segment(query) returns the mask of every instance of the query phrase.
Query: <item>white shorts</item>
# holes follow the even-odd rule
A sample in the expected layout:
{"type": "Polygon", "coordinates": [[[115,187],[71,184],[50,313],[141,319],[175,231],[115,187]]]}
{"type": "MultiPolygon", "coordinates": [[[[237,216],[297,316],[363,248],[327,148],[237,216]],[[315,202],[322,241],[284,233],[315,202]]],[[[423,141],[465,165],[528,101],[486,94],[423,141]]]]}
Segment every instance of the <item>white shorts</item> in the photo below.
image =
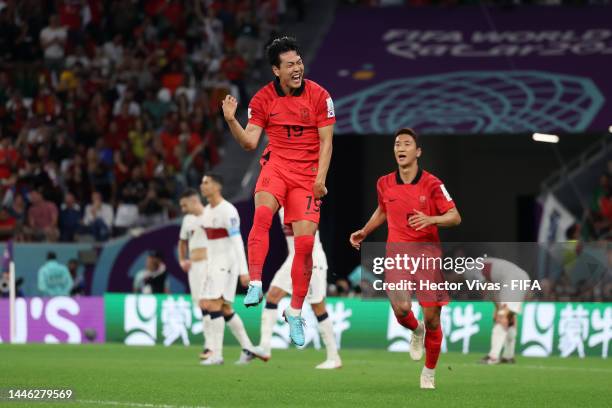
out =
{"type": "Polygon", "coordinates": [[[201,289],[204,281],[207,274],[208,268],[208,263],[207,259],[202,261],[192,262],[191,267],[188,273],[189,286],[193,303],[197,305],[201,297],[201,289]]]}
{"type": "MultiPolygon", "coordinates": [[[[313,263],[313,270],[308,292],[305,301],[310,304],[316,304],[321,302],[326,298],[327,280],[327,268],[322,267],[322,262],[317,262],[316,256],[313,263]]],[[[292,288],[291,269],[293,260],[293,256],[289,256],[280,268],[276,273],[272,281],[270,287],[275,286],[290,294],[292,293],[292,288]]]]}
{"type": "Polygon", "coordinates": [[[233,303],[235,296],[238,279],[238,271],[233,267],[234,261],[229,255],[217,255],[209,258],[208,272],[206,278],[203,283],[200,298],[210,300],[223,298],[227,303],[233,303]]]}

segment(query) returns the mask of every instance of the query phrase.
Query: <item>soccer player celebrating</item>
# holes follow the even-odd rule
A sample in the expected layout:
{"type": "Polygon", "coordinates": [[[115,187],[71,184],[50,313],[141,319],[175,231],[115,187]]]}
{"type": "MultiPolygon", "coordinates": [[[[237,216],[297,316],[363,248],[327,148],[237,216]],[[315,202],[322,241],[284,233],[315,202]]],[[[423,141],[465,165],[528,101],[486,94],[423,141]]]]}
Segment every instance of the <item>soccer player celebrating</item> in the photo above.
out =
{"type": "Polygon", "coordinates": [[[200,355],[201,360],[209,357],[211,353],[210,346],[210,321],[211,317],[206,309],[201,306],[200,298],[202,285],[206,277],[208,265],[207,259],[208,255],[207,249],[208,241],[204,226],[204,207],[200,199],[198,192],[194,189],[187,189],[181,195],[179,202],[181,210],[184,215],[179,236],[178,254],[180,267],[188,274],[189,286],[193,303],[201,307],[202,313],[202,323],[205,342],[204,349],[200,355]]]}
{"type": "Polygon", "coordinates": [[[203,309],[207,311],[211,319],[211,326],[210,330],[211,338],[210,347],[212,351],[212,356],[202,362],[203,366],[223,364],[222,351],[225,321],[242,348],[242,352],[237,364],[245,364],[257,356],[240,317],[234,311],[232,307],[235,295],[238,277],[243,285],[248,284],[248,273],[244,245],[240,231],[240,219],[237,209],[222,196],[223,179],[218,175],[209,173],[203,177],[200,187],[202,195],[206,198],[208,203],[204,209],[203,224],[208,240],[208,271],[203,283],[200,303],[203,309]]]}
{"type": "Polygon", "coordinates": [[[244,303],[247,307],[259,304],[263,298],[262,281],[262,271],[269,247],[269,232],[274,214],[281,206],[285,208],[284,222],[291,225],[295,238],[295,253],[291,269],[292,287],[291,305],[283,313],[290,327],[290,339],[299,346],[304,344],[304,332],[301,311],[308,289],[312,272],[312,253],[320,215],[321,199],[327,192],[325,184],[332,153],[333,125],[335,121],[335,114],[332,100],[327,91],[313,81],[304,79],[304,67],[298,45],[293,38],[284,37],[275,40],[268,46],[267,53],[275,79],[256,93],[248,106],[248,124],[244,129],[235,117],[238,102],[235,97],[228,95],[222,105],[224,116],[235,139],[247,150],[255,149],[264,129],[270,141],[261,159],[262,168],[255,189],[255,211],[252,228],[248,240],[248,263],[250,282],[244,303]]]}
{"type": "MultiPolygon", "coordinates": [[[[350,236],[350,242],[356,249],[360,249],[360,244],[369,234],[386,221],[388,225],[388,244],[411,243],[439,243],[438,227],[450,227],[460,224],[461,217],[453,201],[441,181],[418,166],[418,159],[422,153],[417,141],[417,134],[411,129],[405,128],[397,131],[395,137],[394,154],[398,166],[398,170],[377,179],[378,206],[365,226],[350,236]]],[[[417,321],[411,309],[411,299],[389,293],[392,308],[399,324],[413,331],[410,347],[410,354],[413,359],[420,360],[423,354],[423,337],[426,354],[426,361],[420,377],[420,388],[435,389],[435,369],[440,352],[443,334],[440,325],[441,307],[448,302],[442,301],[420,301],[424,315],[424,323],[417,321]]]]}
{"type": "MultiPolygon", "coordinates": [[[[311,306],[318,322],[319,331],[327,352],[327,357],[324,362],[316,366],[317,369],[335,369],[343,367],[338,351],[332,323],[327,313],[325,301],[327,281],[327,259],[317,230],[315,240],[313,256],[313,271],[310,285],[307,293],[306,300],[311,306]]],[[[284,211],[282,207],[278,213],[282,223],[288,249],[288,255],[284,263],[276,273],[271,283],[266,298],[266,303],[262,315],[260,344],[256,351],[267,359],[271,358],[271,340],[274,325],[277,319],[277,310],[278,304],[283,297],[292,292],[291,269],[295,252],[294,245],[294,238],[292,229],[283,223],[284,211]]]]}

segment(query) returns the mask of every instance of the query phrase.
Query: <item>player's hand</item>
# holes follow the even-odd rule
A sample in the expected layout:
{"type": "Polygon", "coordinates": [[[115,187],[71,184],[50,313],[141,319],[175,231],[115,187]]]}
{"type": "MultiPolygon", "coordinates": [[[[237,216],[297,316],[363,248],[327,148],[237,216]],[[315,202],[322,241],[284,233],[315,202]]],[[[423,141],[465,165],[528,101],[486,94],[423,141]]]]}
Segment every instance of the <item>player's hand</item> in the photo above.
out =
{"type": "Polygon", "coordinates": [[[231,95],[228,94],[222,102],[222,108],[225,120],[228,121],[235,119],[235,114],[237,109],[238,103],[237,99],[231,95]]]}
{"type": "Polygon", "coordinates": [[[409,217],[408,222],[411,227],[418,231],[423,229],[431,225],[435,224],[433,217],[427,215],[420,211],[415,209],[415,214],[409,217]]]}
{"type": "Polygon", "coordinates": [[[320,199],[326,195],[328,191],[324,183],[320,182],[315,182],[313,187],[313,191],[315,199],[320,199]]]}
{"type": "Polygon", "coordinates": [[[183,271],[187,273],[190,270],[191,266],[191,261],[189,260],[184,260],[180,262],[180,266],[183,271]]]}
{"type": "Polygon", "coordinates": [[[359,250],[361,242],[366,238],[366,234],[364,230],[362,229],[359,230],[352,233],[349,240],[351,244],[355,249],[359,250]]]}
{"type": "Polygon", "coordinates": [[[246,287],[249,285],[250,279],[248,274],[244,274],[239,276],[241,286],[246,287]]]}

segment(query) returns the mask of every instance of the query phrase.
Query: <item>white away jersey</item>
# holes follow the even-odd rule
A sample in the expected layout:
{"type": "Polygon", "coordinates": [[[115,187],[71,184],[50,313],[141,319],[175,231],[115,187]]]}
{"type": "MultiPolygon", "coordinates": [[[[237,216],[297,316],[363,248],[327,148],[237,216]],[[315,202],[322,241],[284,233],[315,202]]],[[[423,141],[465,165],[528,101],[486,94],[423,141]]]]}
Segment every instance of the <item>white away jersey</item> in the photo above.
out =
{"type": "Polygon", "coordinates": [[[484,261],[484,268],[480,269],[476,268],[471,271],[466,271],[471,273],[467,275],[485,282],[485,281],[502,284],[509,284],[514,280],[525,280],[530,279],[528,273],[515,264],[509,261],[503,259],[491,257],[487,257],[484,261]]]}
{"type": "Polygon", "coordinates": [[[190,214],[185,215],[183,219],[179,237],[181,240],[188,241],[188,245],[189,251],[196,249],[208,247],[208,241],[204,223],[204,216],[206,212],[205,210],[201,215],[197,216],[190,214]]]}
{"type": "Polygon", "coordinates": [[[204,226],[209,240],[208,245],[211,254],[217,254],[231,251],[232,245],[230,238],[233,235],[240,234],[240,219],[237,209],[229,201],[223,200],[214,208],[210,204],[206,205],[204,213],[204,226]]]}

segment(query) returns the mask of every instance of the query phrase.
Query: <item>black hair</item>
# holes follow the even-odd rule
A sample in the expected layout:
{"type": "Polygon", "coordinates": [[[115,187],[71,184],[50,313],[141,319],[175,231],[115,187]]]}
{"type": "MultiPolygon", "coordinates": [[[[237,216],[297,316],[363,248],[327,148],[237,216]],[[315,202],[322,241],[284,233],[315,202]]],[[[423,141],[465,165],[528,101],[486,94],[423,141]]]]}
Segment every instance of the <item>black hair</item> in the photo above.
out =
{"type": "Polygon", "coordinates": [[[280,67],[280,54],[291,51],[295,51],[299,55],[301,55],[299,44],[298,44],[296,39],[292,37],[284,36],[286,37],[277,38],[274,40],[267,46],[266,51],[270,65],[280,67]]]}
{"type": "Polygon", "coordinates": [[[223,177],[219,174],[217,173],[209,172],[204,175],[207,177],[208,177],[217,183],[222,187],[224,183],[223,177]]]}
{"type": "Polygon", "coordinates": [[[51,251],[47,253],[47,260],[53,260],[57,259],[57,257],[56,253],[51,251]]]}
{"type": "Polygon", "coordinates": [[[417,134],[413,129],[409,128],[400,128],[402,129],[398,129],[395,133],[395,138],[400,135],[406,134],[407,135],[412,136],[412,137],[414,140],[416,145],[418,146],[418,136],[417,134]]]}
{"type": "Polygon", "coordinates": [[[180,198],[181,199],[188,198],[194,196],[199,196],[199,195],[198,191],[193,188],[187,188],[181,193],[180,198]]]}

